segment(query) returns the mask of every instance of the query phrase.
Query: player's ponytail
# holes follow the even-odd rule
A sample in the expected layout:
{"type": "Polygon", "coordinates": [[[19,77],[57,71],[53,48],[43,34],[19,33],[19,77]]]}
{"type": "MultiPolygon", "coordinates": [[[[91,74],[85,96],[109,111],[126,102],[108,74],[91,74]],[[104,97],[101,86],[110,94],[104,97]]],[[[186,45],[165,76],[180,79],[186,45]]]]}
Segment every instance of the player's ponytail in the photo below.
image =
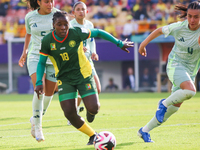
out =
{"type": "Polygon", "coordinates": [[[187,16],[187,10],[190,9],[199,9],[200,11],[200,0],[196,1],[195,1],[189,4],[187,8],[187,6],[182,4],[178,4],[175,6],[175,10],[178,11],[182,12],[181,13],[180,18],[183,18],[187,16]]]}
{"type": "MultiPolygon", "coordinates": [[[[27,0],[28,4],[29,2],[30,8],[30,9],[35,10],[38,8],[39,8],[39,6],[37,2],[37,0],[27,0]]],[[[42,0],[38,0],[40,1],[42,0]]]]}

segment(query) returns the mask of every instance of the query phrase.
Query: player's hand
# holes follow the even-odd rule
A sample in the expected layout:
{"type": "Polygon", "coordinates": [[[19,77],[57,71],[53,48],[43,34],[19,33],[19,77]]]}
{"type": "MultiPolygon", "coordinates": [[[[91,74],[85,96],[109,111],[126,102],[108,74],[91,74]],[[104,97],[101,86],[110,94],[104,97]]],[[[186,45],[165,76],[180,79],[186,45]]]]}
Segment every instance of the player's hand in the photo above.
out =
{"type": "Polygon", "coordinates": [[[200,45],[200,37],[199,35],[198,41],[199,47],[200,45]]]}
{"type": "Polygon", "coordinates": [[[21,67],[23,67],[26,61],[27,54],[26,53],[22,53],[22,54],[18,62],[18,65],[21,67]]]}
{"type": "Polygon", "coordinates": [[[88,48],[84,47],[83,48],[84,53],[88,50],[86,49],[88,48]]]}
{"type": "Polygon", "coordinates": [[[43,94],[43,85],[39,85],[35,87],[35,91],[37,94],[38,99],[40,99],[40,96],[39,95],[43,94]]]}
{"type": "Polygon", "coordinates": [[[127,41],[127,40],[126,38],[123,42],[124,45],[122,46],[124,47],[120,48],[128,53],[131,52],[126,48],[134,47],[133,43],[135,42],[127,41]]]}
{"type": "Polygon", "coordinates": [[[143,45],[142,47],[142,43],[139,48],[139,52],[141,55],[146,57],[147,56],[146,49],[143,45]]]}
{"type": "Polygon", "coordinates": [[[99,59],[99,58],[98,54],[94,53],[93,52],[91,56],[92,60],[98,61],[99,59]]]}

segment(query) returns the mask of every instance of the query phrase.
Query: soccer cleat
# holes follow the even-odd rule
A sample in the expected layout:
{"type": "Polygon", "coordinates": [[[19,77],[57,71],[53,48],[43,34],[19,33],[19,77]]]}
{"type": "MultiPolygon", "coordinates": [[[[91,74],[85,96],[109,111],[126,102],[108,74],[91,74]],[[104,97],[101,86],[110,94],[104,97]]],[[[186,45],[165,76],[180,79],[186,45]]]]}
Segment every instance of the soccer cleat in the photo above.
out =
{"type": "Polygon", "coordinates": [[[43,135],[42,128],[41,128],[39,129],[38,129],[35,131],[36,139],[38,142],[44,141],[45,139],[43,135]]]}
{"type": "Polygon", "coordinates": [[[79,110],[79,112],[82,112],[84,109],[84,107],[80,107],[79,110]]]}
{"type": "Polygon", "coordinates": [[[30,119],[31,127],[31,134],[33,137],[34,139],[35,137],[35,125],[33,121],[33,115],[30,119]]]}
{"type": "Polygon", "coordinates": [[[156,112],[156,118],[159,123],[162,123],[164,118],[164,116],[167,110],[167,107],[164,106],[162,102],[166,99],[163,99],[159,101],[158,108],[156,112]]]}
{"type": "Polygon", "coordinates": [[[93,121],[95,117],[95,115],[93,115],[87,111],[87,118],[88,122],[91,122],[89,123],[93,122],[93,121]]]}
{"type": "Polygon", "coordinates": [[[96,133],[90,137],[88,142],[87,145],[93,145],[94,139],[95,138],[97,133],[96,133]]]}
{"type": "Polygon", "coordinates": [[[138,136],[144,140],[144,142],[148,142],[152,143],[155,142],[151,140],[150,135],[149,133],[145,132],[142,131],[142,129],[141,127],[137,134],[138,136]]]}

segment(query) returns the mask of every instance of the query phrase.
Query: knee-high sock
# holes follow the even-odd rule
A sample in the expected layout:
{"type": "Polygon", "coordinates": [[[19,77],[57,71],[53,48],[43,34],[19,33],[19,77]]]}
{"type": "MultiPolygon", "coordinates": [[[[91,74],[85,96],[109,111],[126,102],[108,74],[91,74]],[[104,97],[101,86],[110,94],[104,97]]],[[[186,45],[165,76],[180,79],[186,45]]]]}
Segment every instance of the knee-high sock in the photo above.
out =
{"type": "MultiPolygon", "coordinates": [[[[143,127],[142,131],[144,132],[148,132],[157,127],[161,125],[161,123],[158,123],[158,122],[155,116],[143,127]]],[[[179,107],[176,107],[172,105],[167,108],[167,112],[165,114],[163,123],[173,114],[177,111],[178,111],[179,107]]]]}
{"type": "Polygon", "coordinates": [[[47,109],[49,106],[53,97],[54,96],[44,96],[43,101],[43,115],[46,113],[47,109]]]}
{"type": "Polygon", "coordinates": [[[84,123],[78,130],[84,133],[90,137],[91,136],[95,134],[95,132],[85,121],[84,123]]]}
{"type": "Polygon", "coordinates": [[[176,91],[170,95],[167,99],[163,101],[163,105],[167,107],[174,104],[181,103],[184,101],[189,99],[193,97],[196,93],[196,92],[189,90],[184,90],[180,89],[176,91]]]}
{"type": "Polygon", "coordinates": [[[42,119],[43,105],[43,95],[40,95],[40,99],[38,99],[37,94],[38,93],[34,92],[33,100],[32,102],[33,116],[33,120],[35,124],[35,128],[38,129],[42,126],[42,119]]]}

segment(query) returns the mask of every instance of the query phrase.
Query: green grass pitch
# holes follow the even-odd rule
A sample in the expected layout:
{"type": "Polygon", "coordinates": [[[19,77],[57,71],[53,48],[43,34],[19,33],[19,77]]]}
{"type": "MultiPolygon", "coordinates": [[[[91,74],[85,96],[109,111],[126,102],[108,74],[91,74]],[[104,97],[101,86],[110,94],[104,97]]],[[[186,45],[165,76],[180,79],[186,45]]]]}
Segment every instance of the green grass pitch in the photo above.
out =
{"type": "MultiPolygon", "coordinates": [[[[158,101],[162,98],[166,98],[170,93],[101,93],[100,98],[101,108],[93,123],[89,123],[93,129],[98,132],[103,131],[110,131],[115,135],[117,142],[116,150],[200,150],[200,93],[198,93],[190,100],[184,102],[179,111],[175,114],[164,124],[150,132],[152,140],[156,143],[145,143],[136,135],[139,128],[143,126],[154,116],[157,106],[158,101]]],[[[93,146],[87,146],[86,144],[89,138],[84,134],[78,131],[72,126],[67,126],[67,122],[60,107],[58,99],[58,95],[55,95],[47,112],[43,118],[43,131],[46,141],[38,143],[30,134],[30,125],[29,120],[32,114],[32,95],[24,95],[12,94],[6,95],[0,94],[0,150],[69,150],[94,150],[93,146]]],[[[85,110],[79,114],[86,120],[86,112],[85,110]]]]}

